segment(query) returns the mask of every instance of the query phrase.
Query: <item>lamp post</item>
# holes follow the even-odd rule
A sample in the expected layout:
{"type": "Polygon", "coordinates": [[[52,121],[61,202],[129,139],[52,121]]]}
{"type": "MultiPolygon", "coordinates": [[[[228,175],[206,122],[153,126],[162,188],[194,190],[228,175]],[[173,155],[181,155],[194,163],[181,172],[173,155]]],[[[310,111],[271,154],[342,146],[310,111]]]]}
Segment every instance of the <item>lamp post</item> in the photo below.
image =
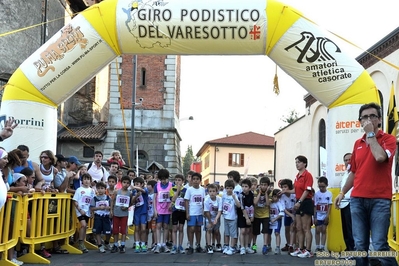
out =
{"type": "MultiPolygon", "coordinates": [[[[135,115],[136,95],[136,90],[137,70],[137,55],[134,55],[132,60],[133,66],[133,73],[132,96],[132,106],[131,125],[131,132],[130,161],[130,168],[134,168],[134,154],[135,148],[134,150],[135,140],[135,115]]],[[[136,173],[137,175],[138,177],[138,173],[136,173]]]]}

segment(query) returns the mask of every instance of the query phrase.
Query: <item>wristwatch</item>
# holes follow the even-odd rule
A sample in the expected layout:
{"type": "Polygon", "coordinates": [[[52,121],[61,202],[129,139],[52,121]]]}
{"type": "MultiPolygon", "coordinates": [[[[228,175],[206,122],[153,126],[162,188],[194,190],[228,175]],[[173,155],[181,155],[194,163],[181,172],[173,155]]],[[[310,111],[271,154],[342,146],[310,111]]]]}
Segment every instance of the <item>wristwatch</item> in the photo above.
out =
{"type": "Polygon", "coordinates": [[[302,201],[300,200],[298,200],[297,203],[301,204],[302,201]]]}
{"type": "Polygon", "coordinates": [[[370,132],[368,133],[367,134],[367,138],[371,138],[375,137],[375,133],[374,132],[370,132]]]}

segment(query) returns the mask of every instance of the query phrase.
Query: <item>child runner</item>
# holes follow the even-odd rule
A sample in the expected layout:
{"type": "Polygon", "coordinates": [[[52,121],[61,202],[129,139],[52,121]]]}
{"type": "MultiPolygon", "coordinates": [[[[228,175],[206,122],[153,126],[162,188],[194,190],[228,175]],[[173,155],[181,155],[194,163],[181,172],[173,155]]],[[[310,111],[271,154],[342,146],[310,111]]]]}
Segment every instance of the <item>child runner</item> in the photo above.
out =
{"type": "Polygon", "coordinates": [[[105,249],[110,250],[109,242],[111,235],[111,222],[110,218],[111,200],[109,196],[105,194],[107,185],[101,181],[96,184],[97,195],[92,199],[90,206],[90,210],[94,213],[94,223],[92,231],[96,236],[97,241],[100,253],[106,253],[105,249]],[[102,243],[101,234],[105,234],[105,238],[104,245],[102,243]]]}
{"type": "Polygon", "coordinates": [[[316,231],[315,236],[316,248],[316,252],[324,251],[326,239],[326,232],[329,221],[330,211],[331,213],[332,197],[332,193],[327,190],[328,183],[328,179],[323,176],[318,179],[318,184],[319,190],[315,194],[314,199],[316,219],[316,231]]]}
{"type": "Polygon", "coordinates": [[[173,248],[172,249],[171,254],[175,254],[178,252],[184,255],[185,251],[182,246],[183,244],[184,230],[183,230],[186,218],[186,214],[184,198],[187,189],[184,186],[184,176],[181,174],[176,174],[175,177],[175,186],[171,188],[170,192],[170,196],[172,199],[172,224],[173,228],[172,235],[173,248]],[[179,234],[179,238],[177,238],[177,231],[179,234]]]}
{"type": "Polygon", "coordinates": [[[132,193],[127,189],[130,185],[130,178],[127,176],[123,176],[121,182],[122,180],[122,188],[116,192],[115,198],[112,202],[111,209],[111,214],[113,221],[113,228],[114,244],[112,248],[111,253],[119,252],[122,253],[126,252],[125,244],[127,231],[128,215],[128,210],[132,203],[132,193]],[[122,236],[120,245],[118,248],[119,242],[118,244],[119,238],[119,234],[123,235],[122,236]]]}
{"type": "Polygon", "coordinates": [[[276,239],[276,245],[274,254],[277,255],[281,254],[280,248],[281,240],[280,232],[282,224],[282,219],[284,215],[284,207],[282,202],[281,202],[279,197],[280,191],[279,189],[274,189],[272,192],[272,199],[270,205],[270,220],[269,231],[270,239],[274,230],[275,235],[276,239]]]}
{"type": "Polygon", "coordinates": [[[171,207],[171,201],[169,193],[173,185],[169,180],[169,171],[166,169],[160,169],[158,173],[158,179],[160,180],[155,187],[154,192],[154,215],[156,219],[156,237],[158,242],[156,247],[153,253],[159,253],[162,251],[166,253],[171,251],[166,246],[166,242],[168,238],[169,231],[169,227],[171,212],[170,205],[171,207]],[[163,228],[163,241],[161,236],[163,228]]]}
{"type": "Polygon", "coordinates": [[[200,253],[204,252],[200,245],[201,241],[201,227],[203,224],[203,206],[205,195],[205,189],[200,186],[202,175],[196,172],[191,175],[192,186],[188,188],[184,197],[185,201],[186,214],[188,233],[187,237],[190,245],[187,251],[188,256],[192,254],[194,250],[192,246],[194,238],[194,232],[195,234],[197,243],[196,248],[196,252],[200,253]]]}
{"type": "Polygon", "coordinates": [[[146,187],[145,189],[145,184],[144,179],[140,177],[137,177],[133,180],[134,186],[132,187],[133,191],[133,203],[135,206],[134,212],[133,223],[135,226],[134,239],[135,237],[135,253],[147,252],[147,244],[146,246],[147,238],[147,233],[146,228],[147,224],[148,202],[148,191],[146,187]]]}
{"type": "MultiPolygon", "coordinates": [[[[220,241],[220,237],[217,236],[220,235],[220,219],[222,211],[222,199],[217,196],[218,192],[218,187],[214,184],[210,184],[208,187],[208,195],[205,200],[204,205],[204,211],[205,221],[204,226],[206,230],[206,248],[208,254],[213,254],[215,248],[215,243],[211,242],[214,238],[220,241]],[[214,234],[216,236],[213,238],[214,234]]],[[[218,242],[217,245],[220,246],[220,242],[218,242]]]]}
{"type": "Polygon", "coordinates": [[[81,226],[79,230],[79,248],[83,253],[87,253],[88,249],[85,246],[84,242],[86,238],[86,232],[87,224],[91,215],[90,208],[90,204],[95,194],[93,190],[90,186],[92,179],[90,174],[87,173],[82,175],[82,185],[75,192],[73,199],[75,207],[77,217],[81,226]]]}
{"type": "Polygon", "coordinates": [[[251,190],[252,183],[250,179],[246,178],[241,182],[242,192],[239,197],[240,201],[241,208],[238,208],[237,215],[238,218],[237,221],[238,228],[240,229],[240,241],[241,245],[240,252],[241,255],[249,254],[253,254],[254,252],[248,245],[251,235],[251,228],[254,217],[254,205],[253,207],[254,196],[251,190]]]}
{"type": "Polygon", "coordinates": [[[236,207],[240,208],[240,202],[237,197],[233,192],[235,185],[233,180],[229,179],[224,183],[225,191],[222,197],[222,208],[224,220],[224,242],[223,253],[229,255],[235,254],[234,242],[234,238],[237,238],[237,209],[236,207]]]}

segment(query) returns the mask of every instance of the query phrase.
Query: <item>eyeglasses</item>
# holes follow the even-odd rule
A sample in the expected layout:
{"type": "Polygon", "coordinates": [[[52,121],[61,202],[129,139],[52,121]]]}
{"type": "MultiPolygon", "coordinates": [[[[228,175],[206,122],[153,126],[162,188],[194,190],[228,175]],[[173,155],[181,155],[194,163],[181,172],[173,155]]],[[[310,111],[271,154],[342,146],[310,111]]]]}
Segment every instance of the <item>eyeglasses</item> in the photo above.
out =
{"type": "Polygon", "coordinates": [[[42,156],[39,158],[44,159],[48,159],[50,157],[46,156],[42,156]]]}
{"type": "Polygon", "coordinates": [[[380,117],[374,114],[369,114],[371,115],[366,115],[359,117],[359,120],[368,120],[370,118],[372,120],[380,117]]]}

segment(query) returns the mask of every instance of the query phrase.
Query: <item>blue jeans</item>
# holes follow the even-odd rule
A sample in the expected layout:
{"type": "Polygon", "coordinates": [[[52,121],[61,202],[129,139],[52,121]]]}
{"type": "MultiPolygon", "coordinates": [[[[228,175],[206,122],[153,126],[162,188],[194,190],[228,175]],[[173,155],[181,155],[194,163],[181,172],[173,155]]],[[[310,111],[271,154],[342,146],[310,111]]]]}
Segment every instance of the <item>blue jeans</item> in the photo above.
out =
{"type": "MultiPolygon", "coordinates": [[[[358,251],[368,251],[370,242],[370,230],[371,232],[371,237],[374,250],[379,251],[389,251],[390,249],[387,240],[388,229],[390,225],[391,207],[391,200],[385,199],[380,199],[358,198],[353,197],[350,204],[352,220],[352,231],[355,243],[355,249],[358,251]]],[[[368,266],[370,261],[371,265],[380,261],[381,265],[386,265],[393,266],[398,265],[396,261],[395,257],[379,258],[373,258],[363,257],[365,258],[356,257],[356,266],[368,266]]]]}

